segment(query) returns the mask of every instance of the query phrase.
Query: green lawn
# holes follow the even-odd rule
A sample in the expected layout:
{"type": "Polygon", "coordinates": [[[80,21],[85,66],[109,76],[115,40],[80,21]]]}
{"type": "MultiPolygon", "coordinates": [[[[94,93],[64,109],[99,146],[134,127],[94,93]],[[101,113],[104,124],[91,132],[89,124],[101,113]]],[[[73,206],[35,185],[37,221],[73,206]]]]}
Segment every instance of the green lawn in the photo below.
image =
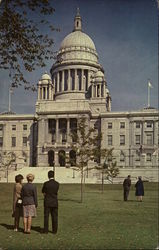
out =
{"type": "MultiPolygon", "coordinates": [[[[158,184],[152,183],[145,183],[145,196],[143,202],[136,202],[136,198],[134,195],[134,187],[131,188],[130,194],[128,202],[123,202],[122,185],[105,185],[103,195],[100,190],[100,185],[86,185],[84,189],[84,201],[81,205],[80,201],[80,186],[74,184],[60,185],[59,198],[59,229],[57,235],[52,235],[51,232],[47,235],[40,234],[40,230],[43,226],[43,198],[41,192],[41,184],[37,184],[39,205],[38,208],[38,216],[33,221],[33,227],[30,235],[26,235],[22,232],[13,232],[13,218],[11,217],[12,195],[13,184],[0,184],[0,249],[24,250],[57,249],[73,249],[77,250],[82,249],[123,249],[153,249],[157,248],[158,232],[158,184]]],[[[21,228],[23,228],[22,221],[21,223],[21,228]]],[[[51,229],[51,222],[50,224],[50,231],[51,229]]]]}

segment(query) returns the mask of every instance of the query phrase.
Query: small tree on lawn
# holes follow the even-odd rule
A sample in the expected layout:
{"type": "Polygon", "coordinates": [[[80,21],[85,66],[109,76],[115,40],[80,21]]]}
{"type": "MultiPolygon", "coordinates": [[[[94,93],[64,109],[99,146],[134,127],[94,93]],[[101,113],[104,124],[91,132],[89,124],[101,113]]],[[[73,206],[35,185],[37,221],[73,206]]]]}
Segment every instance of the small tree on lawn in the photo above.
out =
{"type": "Polygon", "coordinates": [[[9,168],[14,161],[15,163],[16,158],[15,154],[12,152],[2,152],[4,153],[0,154],[0,165],[3,170],[5,170],[6,174],[7,182],[8,184],[8,172],[9,168]]]}
{"type": "MultiPolygon", "coordinates": [[[[83,186],[84,176],[84,172],[92,169],[94,168],[88,167],[88,162],[97,158],[99,154],[98,149],[99,151],[99,146],[102,136],[99,132],[96,136],[95,131],[97,131],[93,128],[89,127],[88,121],[85,117],[81,117],[78,121],[77,127],[77,131],[71,132],[71,136],[72,140],[71,146],[72,150],[76,153],[76,166],[74,167],[70,167],[75,170],[80,172],[81,182],[81,190],[80,188],[81,194],[81,203],[83,200],[83,186]]],[[[68,163],[72,163],[70,159],[68,163]]]]}
{"type": "Polygon", "coordinates": [[[105,173],[106,173],[106,175],[107,179],[111,178],[112,180],[112,184],[113,182],[113,178],[117,177],[117,176],[119,173],[119,168],[117,166],[117,162],[115,161],[116,162],[112,162],[114,161],[110,162],[109,161],[108,166],[105,173]]]}
{"type": "Polygon", "coordinates": [[[99,165],[95,167],[97,170],[101,171],[102,177],[102,194],[104,190],[104,180],[105,178],[109,180],[110,177],[112,180],[112,184],[113,182],[113,178],[115,178],[119,173],[119,168],[117,167],[117,163],[118,162],[114,161],[113,154],[113,148],[111,149],[105,149],[105,157],[104,155],[105,160],[104,160],[103,164],[99,165]]]}

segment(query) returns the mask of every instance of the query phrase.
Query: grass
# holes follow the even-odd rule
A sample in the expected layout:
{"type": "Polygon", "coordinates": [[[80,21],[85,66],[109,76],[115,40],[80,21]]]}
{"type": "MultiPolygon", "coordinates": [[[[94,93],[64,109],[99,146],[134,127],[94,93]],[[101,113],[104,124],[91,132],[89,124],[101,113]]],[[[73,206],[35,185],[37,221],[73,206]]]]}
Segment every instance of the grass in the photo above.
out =
{"type": "MultiPolygon", "coordinates": [[[[41,192],[42,184],[36,184],[38,189],[38,199],[39,203],[37,212],[38,214],[37,218],[33,218],[33,227],[30,235],[26,235],[22,232],[13,232],[13,219],[11,216],[13,184],[0,184],[0,249],[17,250],[64,249],[73,249],[77,250],[84,249],[97,249],[101,250],[108,249],[138,249],[155,249],[158,244],[158,184],[154,183],[145,183],[145,196],[143,202],[137,202],[134,195],[135,191],[133,186],[131,189],[128,202],[123,202],[123,194],[121,185],[105,185],[103,195],[100,191],[101,185],[85,185],[84,190],[84,202],[80,204],[80,185],[74,184],[60,185],[59,198],[59,227],[57,235],[50,234],[44,235],[39,232],[43,227],[43,198],[41,192]]],[[[21,230],[23,227],[22,220],[20,224],[21,230]]],[[[51,229],[51,220],[50,222],[50,231],[51,229]]]]}

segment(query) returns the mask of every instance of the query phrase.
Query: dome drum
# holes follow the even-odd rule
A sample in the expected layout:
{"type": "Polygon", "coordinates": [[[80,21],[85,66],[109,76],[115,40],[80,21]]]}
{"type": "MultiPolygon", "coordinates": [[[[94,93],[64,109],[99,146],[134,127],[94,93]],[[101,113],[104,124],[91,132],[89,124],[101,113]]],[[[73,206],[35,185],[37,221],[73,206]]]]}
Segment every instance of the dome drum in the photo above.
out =
{"type": "Polygon", "coordinates": [[[67,100],[71,99],[69,100],[74,99],[80,99],[78,100],[83,99],[85,99],[85,91],[68,91],[64,92],[59,92],[55,94],[55,100],[67,99],[67,100]]]}

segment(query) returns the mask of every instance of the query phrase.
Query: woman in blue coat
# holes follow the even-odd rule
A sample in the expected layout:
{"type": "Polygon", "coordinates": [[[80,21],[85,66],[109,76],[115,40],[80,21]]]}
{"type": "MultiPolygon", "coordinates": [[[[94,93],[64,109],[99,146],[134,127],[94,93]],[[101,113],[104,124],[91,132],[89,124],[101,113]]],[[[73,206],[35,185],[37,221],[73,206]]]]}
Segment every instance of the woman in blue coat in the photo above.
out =
{"type": "Polygon", "coordinates": [[[138,180],[135,185],[136,190],[135,194],[137,197],[138,201],[142,201],[142,197],[144,196],[144,189],[143,182],[141,178],[141,175],[140,177],[139,175],[138,180]]]}

